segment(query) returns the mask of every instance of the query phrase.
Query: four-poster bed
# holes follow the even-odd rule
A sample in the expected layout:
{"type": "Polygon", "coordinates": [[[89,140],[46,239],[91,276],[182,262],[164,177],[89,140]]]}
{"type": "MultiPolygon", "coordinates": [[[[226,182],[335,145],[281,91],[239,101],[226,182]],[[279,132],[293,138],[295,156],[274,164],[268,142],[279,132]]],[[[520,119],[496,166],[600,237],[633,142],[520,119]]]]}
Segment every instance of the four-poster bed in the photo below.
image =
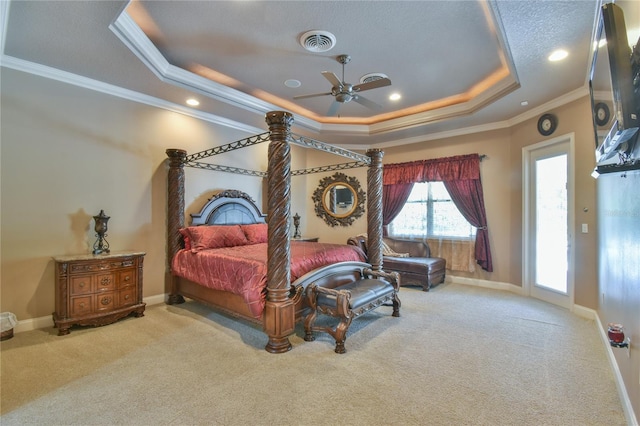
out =
{"type": "MultiPolygon", "coordinates": [[[[288,336],[293,333],[295,325],[310,310],[302,293],[308,284],[340,280],[340,276],[349,276],[368,267],[374,271],[382,271],[382,150],[369,149],[365,156],[293,134],[290,129],[294,117],[288,112],[275,111],[265,114],[269,132],[188,156],[185,150],[168,149],[168,260],[171,285],[168,304],[182,303],[186,297],[203,302],[236,316],[261,323],[269,339],[265,349],[273,353],[287,352],[291,347],[288,336]],[[318,249],[324,258],[324,264],[314,264],[295,271],[296,253],[303,251],[307,259],[314,243],[290,241],[291,205],[290,176],[368,166],[367,177],[367,231],[369,238],[368,264],[362,263],[363,258],[355,258],[353,253],[345,255],[340,245],[318,249]],[[257,238],[255,246],[266,244],[265,282],[266,288],[262,303],[258,302],[258,306],[247,297],[222,289],[206,287],[185,276],[176,260],[179,253],[198,251],[198,247],[185,250],[185,244],[208,244],[212,241],[230,241],[228,250],[239,250],[236,246],[252,246],[244,241],[242,235],[249,240],[257,238]],[[184,166],[224,171],[267,178],[268,210],[266,220],[251,198],[240,191],[225,191],[210,200],[200,213],[193,215],[191,226],[185,228],[184,166]],[[202,163],[197,160],[263,142],[269,142],[267,173],[202,163]],[[354,160],[347,163],[296,171],[291,170],[291,143],[336,154],[354,160]],[[198,226],[228,226],[222,230],[210,229],[206,231],[223,232],[224,236],[204,236],[198,226]]],[[[394,315],[400,301],[394,293],[394,315]]]]}

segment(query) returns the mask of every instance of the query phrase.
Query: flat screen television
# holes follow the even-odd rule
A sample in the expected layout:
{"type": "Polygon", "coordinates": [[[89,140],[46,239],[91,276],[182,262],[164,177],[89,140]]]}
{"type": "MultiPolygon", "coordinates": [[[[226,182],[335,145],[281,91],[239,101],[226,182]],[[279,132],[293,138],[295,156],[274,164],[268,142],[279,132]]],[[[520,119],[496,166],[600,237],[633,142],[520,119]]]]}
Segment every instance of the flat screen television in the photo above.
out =
{"type": "Polygon", "coordinates": [[[353,203],[353,195],[350,188],[345,187],[343,188],[336,188],[336,201],[337,205],[341,207],[345,207],[353,203]]]}
{"type": "Polygon", "coordinates": [[[616,4],[608,3],[602,5],[594,41],[594,53],[590,76],[590,86],[594,128],[596,140],[596,158],[598,173],[640,167],[640,144],[637,143],[640,127],[640,47],[638,42],[633,50],[629,46],[623,10],[616,4]],[[609,101],[612,108],[611,121],[608,120],[609,112],[608,105],[605,100],[609,101]]]}

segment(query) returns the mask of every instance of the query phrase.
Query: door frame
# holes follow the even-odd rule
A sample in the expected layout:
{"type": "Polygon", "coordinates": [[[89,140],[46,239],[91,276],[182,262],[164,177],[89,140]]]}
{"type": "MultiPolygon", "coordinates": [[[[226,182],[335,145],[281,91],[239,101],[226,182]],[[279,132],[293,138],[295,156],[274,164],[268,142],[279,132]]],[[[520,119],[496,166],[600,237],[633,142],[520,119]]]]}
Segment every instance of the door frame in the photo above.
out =
{"type": "Polygon", "coordinates": [[[522,277],[523,293],[527,296],[532,297],[534,284],[532,278],[534,269],[531,263],[533,247],[532,248],[533,222],[530,211],[531,205],[531,179],[532,175],[531,164],[532,153],[537,150],[561,143],[568,143],[567,162],[567,226],[568,232],[567,241],[568,245],[567,274],[567,297],[549,290],[549,297],[540,299],[574,311],[575,291],[574,279],[575,275],[575,167],[575,134],[574,132],[527,146],[522,148],[522,221],[523,225],[522,232],[522,277]]]}

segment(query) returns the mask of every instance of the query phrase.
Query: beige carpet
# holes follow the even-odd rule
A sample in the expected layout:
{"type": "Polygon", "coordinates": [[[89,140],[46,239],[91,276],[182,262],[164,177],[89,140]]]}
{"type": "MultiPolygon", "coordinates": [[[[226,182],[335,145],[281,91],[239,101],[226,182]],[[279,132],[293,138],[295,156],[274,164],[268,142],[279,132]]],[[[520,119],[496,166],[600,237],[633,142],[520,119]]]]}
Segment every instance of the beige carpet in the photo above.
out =
{"type": "Polygon", "coordinates": [[[238,322],[191,301],[179,306],[156,305],[147,309],[145,318],[129,318],[105,327],[74,329],[69,336],[58,337],[54,328],[21,333],[1,344],[1,425],[114,425],[119,424],[142,425],[338,425],[625,425],[625,421],[613,377],[595,324],[549,304],[508,293],[447,283],[427,292],[403,287],[401,318],[390,317],[391,308],[383,307],[355,320],[346,339],[347,354],[335,354],[331,337],[320,334],[315,342],[304,342],[301,326],[292,338],[293,351],[275,356],[263,350],[267,339],[257,326],[238,322]]]}

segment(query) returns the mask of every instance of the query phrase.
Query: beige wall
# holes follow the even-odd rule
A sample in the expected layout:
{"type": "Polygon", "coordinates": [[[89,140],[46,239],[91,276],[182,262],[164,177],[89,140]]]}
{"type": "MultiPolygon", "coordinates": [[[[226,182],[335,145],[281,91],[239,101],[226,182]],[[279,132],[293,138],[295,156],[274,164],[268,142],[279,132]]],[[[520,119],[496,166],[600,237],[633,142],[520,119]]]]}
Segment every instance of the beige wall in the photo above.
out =
{"type": "MultiPolygon", "coordinates": [[[[53,263],[50,256],[88,252],[94,240],[92,216],[102,209],[110,216],[108,239],[113,250],[133,249],[146,251],[144,297],[164,294],[166,190],[165,149],[182,148],[191,153],[250,136],[242,132],[106,95],[10,70],[2,70],[2,259],[1,310],[15,312],[19,319],[38,318],[53,312],[53,263]]],[[[385,149],[384,163],[474,153],[487,155],[481,166],[494,266],[493,274],[477,269],[471,276],[483,279],[521,285],[521,147],[545,140],[536,132],[536,118],[511,128],[385,149]]],[[[582,223],[594,224],[595,184],[589,174],[594,165],[588,100],[586,97],[556,110],[560,125],[553,136],[576,132],[576,226],[582,223]]],[[[311,196],[321,178],[332,172],[292,178],[293,212],[302,215],[302,235],[320,237],[321,241],[343,243],[349,236],[366,231],[366,217],[359,218],[351,227],[330,227],[314,214],[311,196]]],[[[263,206],[262,179],[186,168],[187,189],[185,194],[187,213],[192,213],[216,190],[233,187],[245,190],[263,206]]],[[[595,265],[595,233],[576,235],[576,303],[595,308],[597,301],[595,265]]],[[[264,170],[267,162],[267,145],[263,145],[224,155],[223,165],[231,161],[239,167],[264,170]]],[[[336,160],[293,147],[294,169],[330,164],[336,160]]],[[[359,180],[366,189],[366,168],[343,171],[359,180]]]]}
{"type": "MultiPolygon", "coordinates": [[[[192,153],[249,136],[244,133],[130,101],[3,68],[2,72],[1,159],[1,310],[15,313],[20,321],[47,316],[54,311],[54,265],[51,256],[89,252],[95,240],[92,217],[102,209],[110,216],[108,238],[112,250],[138,250],[147,252],[144,268],[144,298],[165,293],[164,283],[166,232],[166,190],[165,149],[182,148],[192,153]]],[[[187,169],[186,207],[189,213],[216,190],[232,187],[243,189],[262,204],[262,182],[259,178],[187,169]]],[[[225,154],[240,167],[255,164],[266,165],[265,147],[259,146],[253,155],[225,154]]]]}
{"type": "MultiPolygon", "coordinates": [[[[51,256],[89,252],[95,240],[92,217],[102,209],[110,216],[108,239],[113,250],[138,250],[147,252],[144,268],[144,298],[165,294],[166,236],[166,186],[165,149],[182,148],[191,153],[250,136],[243,132],[115,97],[3,68],[1,76],[0,177],[0,310],[14,312],[21,321],[49,317],[54,309],[54,266],[51,256]]],[[[481,279],[521,285],[522,187],[522,148],[546,140],[536,130],[536,117],[510,128],[386,149],[384,163],[391,163],[471,153],[486,154],[481,169],[495,271],[488,273],[479,269],[472,275],[481,279]]],[[[575,140],[575,303],[590,308],[598,308],[596,260],[595,182],[590,176],[594,163],[589,101],[586,97],[551,111],[559,117],[559,126],[552,138],[573,133],[575,140]],[[587,235],[579,232],[581,223],[588,223],[590,231],[587,235]]],[[[292,212],[302,215],[302,235],[317,236],[324,242],[345,242],[348,236],[366,231],[366,217],[359,219],[350,227],[330,227],[314,214],[311,196],[321,178],[334,173],[327,173],[292,178],[292,212]]],[[[209,197],[219,189],[232,188],[244,190],[264,207],[262,179],[186,168],[187,189],[185,194],[187,213],[193,213],[209,197]]],[[[226,155],[220,163],[261,170],[266,170],[267,148],[266,144],[226,155]]],[[[293,146],[293,169],[329,164],[336,161],[293,146]]],[[[631,395],[638,395],[636,354],[622,367],[631,395]]],[[[366,188],[366,168],[345,170],[366,188]]],[[[620,308],[636,313],[636,306],[624,306],[620,308]]]]}
{"type": "Polygon", "coordinates": [[[488,155],[481,163],[481,173],[489,233],[489,241],[491,246],[494,269],[494,273],[489,273],[478,267],[474,273],[454,272],[458,276],[464,276],[520,285],[520,277],[515,280],[510,279],[512,266],[509,261],[510,253],[514,244],[519,244],[520,236],[516,238],[509,238],[511,234],[504,229],[509,217],[511,193],[509,180],[504,178],[504,173],[509,170],[509,151],[510,143],[508,130],[497,130],[488,132],[414,144],[385,150],[385,163],[398,163],[418,160],[476,153],[488,155]]]}
{"type": "MultiPolygon", "coordinates": [[[[589,99],[586,97],[550,111],[558,116],[558,128],[551,137],[573,133],[575,146],[575,163],[574,182],[575,186],[574,203],[574,226],[573,233],[575,240],[574,249],[575,269],[574,273],[575,287],[575,303],[593,309],[597,308],[598,298],[596,264],[597,255],[596,244],[596,180],[590,176],[595,166],[595,139],[591,117],[591,107],[589,99]],[[584,222],[589,226],[589,233],[581,233],[581,226],[584,222]]],[[[513,178],[517,183],[514,187],[514,195],[521,199],[521,153],[522,147],[537,143],[545,139],[536,132],[537,120],[529,120],[512,128],[512,142],[511,163],[514,171],[513,178]]],[[[512,207],[511,228],[513,232],[521,232],[522,202],[514,199],[511,203],[512,207]]],[[[521,256],[521,247],[517,247],[517,258],[521,256]]]]}
{"type": "Polygon", "coordinates": [[[385,149],[385,163],[394,163],[474,153],[483,154],[487,156],[481,163],[481,171],[494,268],[493,272],[489,273],[478,268],[476,272],[467,274],[456,271],[455,275],[472,277],[522,286],[522,148],[573,132],[575,140],[575,234],[575,303],[595,309],[597,305],[595,195],[595,180],[589,175],[595,166],[594,153],[595,144],[591,120],[589,99],[585,97],[549,112],[557,115],[559,123],[554,134],[546,138],[537,132],[537,116],[510,128],[385,149]],[[590,231],[587,235],[579,232],[581,223],[588,223],[590,231]]]}

